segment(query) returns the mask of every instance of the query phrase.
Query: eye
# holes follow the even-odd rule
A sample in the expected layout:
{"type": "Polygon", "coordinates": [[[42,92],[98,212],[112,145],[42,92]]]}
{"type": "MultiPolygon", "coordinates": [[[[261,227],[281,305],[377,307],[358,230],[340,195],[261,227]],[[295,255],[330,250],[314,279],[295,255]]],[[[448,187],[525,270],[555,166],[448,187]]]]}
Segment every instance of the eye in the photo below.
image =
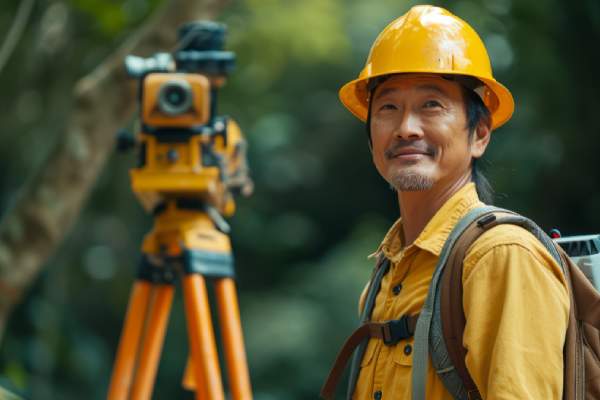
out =
{"type": "Polygon", "coordinates": [[[380,111],[389,110],[394,110],[398,108],[393,104],[389,103],[388,103],[380,106],[379,109],[380,111]]]}
{"type": "Polygon", "coordinates": [[[423,104],[423,108],[433,108],[442,107],[442,106],[438,101],[434,100],[428,100],[423,104]]]}

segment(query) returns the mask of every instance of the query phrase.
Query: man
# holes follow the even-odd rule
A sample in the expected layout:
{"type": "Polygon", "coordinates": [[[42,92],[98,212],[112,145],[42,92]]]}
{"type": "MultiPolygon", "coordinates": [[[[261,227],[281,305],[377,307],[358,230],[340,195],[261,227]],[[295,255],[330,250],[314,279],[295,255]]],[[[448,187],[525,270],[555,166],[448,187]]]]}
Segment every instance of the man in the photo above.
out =
{"type": "MultiPolygon", "coordinates": [[[[442,8],[418,5],[385,28],[374,43],[365,67],[357,78],[340,89],[340,99],[349,110],[366,123],[374,164],[379,173],[397,192],[401,217],[389,230],[376,253],[390,259],[390,269],[383,278],[371,316],[371,321],[386,321],[420,313],[441,250],[452,229],[467,212],[483,205],[480,196],[489,202],[485,181],[476,169],[476,162],[484,153],[490,141],[491,131],[506,122],[512,114],[514,105],[510,92],[493,78],[488,55],[480,38],[468,24],[442,8]]],[[[463,343],[467,351],[466,366],[483,399],[561,399],[563,384],[563,350],[569,310],[568,290],[560,268],[542,244],[524,229],[511,225],[498,225],[485,233],[469,248],[463,263],[463,303],[466,320],[463,343]]],[[[371,337],[363,355],[356,384],[350,388],[352,399],[411,399],[412,337],[388,346],[379,338],[371,337]]],[[[427,375],[426,399],[453,398],[429,364],[427,375]]]]}

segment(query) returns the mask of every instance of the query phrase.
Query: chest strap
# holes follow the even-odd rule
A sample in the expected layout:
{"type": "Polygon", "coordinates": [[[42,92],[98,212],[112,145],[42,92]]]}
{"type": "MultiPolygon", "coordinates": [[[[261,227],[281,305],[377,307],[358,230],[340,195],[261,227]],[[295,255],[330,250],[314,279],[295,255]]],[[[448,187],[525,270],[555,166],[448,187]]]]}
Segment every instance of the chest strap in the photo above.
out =
{"type": "Polygon", "coordinates": [[[410,316],[404,315],[399,319],[382,322],[366,322],[356,329],[346,341],[337,356],[333,366],[320,393],[321,397],[325,399],[332,399],[335,393],[335,389],[348,361],[356,349],[365,339],[376,338],[383,340],[384,344],[390,346],[397,344],[400,340],[404,340],[413,336],[415,331],[417,321],[419,314],[410,316]]]}

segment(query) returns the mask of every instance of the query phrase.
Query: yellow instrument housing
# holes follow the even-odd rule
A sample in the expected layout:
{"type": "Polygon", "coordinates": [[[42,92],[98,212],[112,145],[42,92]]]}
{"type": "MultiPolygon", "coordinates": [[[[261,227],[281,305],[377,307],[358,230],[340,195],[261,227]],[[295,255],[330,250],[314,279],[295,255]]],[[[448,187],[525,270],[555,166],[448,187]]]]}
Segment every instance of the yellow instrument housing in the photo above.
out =
{"type": "Polygon", "coordinates": [[[211,78],[200,74],[168,72],[170,73],[149,73],[143,81],[140,116],[142,124],[137,139],[142,150],[140,167],[130,169],[130,175],[133,191],[146,210],[151,211],[160,204],[173,199],[193,199],[214,207],[224,216],[232,216],[236,208],[229,186],[230,177],[234,177],[238,182],[240,176],[247,177],[247,168],[245,168],[245,142],[239,126],[230,119],[217,120],[215,127],[211,121],[211,78]],[[171,88],[180,89],[183,96],[185,105],[173,103],[174,111],[165,106],[170,104],[167,92],[171,88]],[[222,165],[217,165],[219,158],[225,161],[222,165]],[[211,157],[210,161],[202,157],[211,157]]]}
{"type": "MultiPolygon", "coordinates": [[[[230,147],[241,140],[241,132],[235,122],[230,119],[227,125],[228,134],[233,134],[232,140],[226,145],[222,136],[211,137],[199,134],[191,135],[188,141],[182,142],[161,142],[153,135],[144,132],[139,135],[139,142],[145,146],[144,159],[144,166],[130,170],[130,175],[133,191],[146,210],[150,211],[162,201],[173,198],[190,198],[202,200],[215,207],[225,216],[233,215],[235,211],[235,204],[232,196],[226,189],[223,174],[217,166],[209,166],[203,165],[201,147],[212,140],[211,148],[215,153],[224,157],[233,157],[234,150],[230,147]],[[177,159],[169,159],[169,152],[177,154],[177,159]]],[[[230,165],[225,175],[232,169],[230,165]]]]}
{"type": "Polygon", "coordinates": [[[197,74],[173,73],[152,73],[145,77],[144,82],[142,101],[142,119],[145,124],[157,127],[187,127],[206,124],[210,117],[210,82],[205,76],[197,74]],[[158,104],[161,88],[172,82],[185,82],[189,85],[192,95],[192,103],[189,111],[175,116],[166,114],[158,108],[158,104]]]}

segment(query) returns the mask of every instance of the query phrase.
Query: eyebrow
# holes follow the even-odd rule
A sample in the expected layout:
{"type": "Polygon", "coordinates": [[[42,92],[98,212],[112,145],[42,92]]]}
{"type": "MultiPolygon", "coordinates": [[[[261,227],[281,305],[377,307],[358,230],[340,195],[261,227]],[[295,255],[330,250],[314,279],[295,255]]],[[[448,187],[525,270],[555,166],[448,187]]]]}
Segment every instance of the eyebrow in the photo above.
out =
{"type": "MultiPolygon", "coordinates": [[[[437,93],[443,96],[447,96],[446,92],[436,85],[430,84],[424,84],[416,87],[417,90],[426,91],[432,91],[437,93]]],[[[388,94],[389,93],[399,90],[401,90],[396,87],[390,87],[386,88],[384,88],[381,92],[377,94],[376,98],[379,98],[384,96],[388,94]]]]}

